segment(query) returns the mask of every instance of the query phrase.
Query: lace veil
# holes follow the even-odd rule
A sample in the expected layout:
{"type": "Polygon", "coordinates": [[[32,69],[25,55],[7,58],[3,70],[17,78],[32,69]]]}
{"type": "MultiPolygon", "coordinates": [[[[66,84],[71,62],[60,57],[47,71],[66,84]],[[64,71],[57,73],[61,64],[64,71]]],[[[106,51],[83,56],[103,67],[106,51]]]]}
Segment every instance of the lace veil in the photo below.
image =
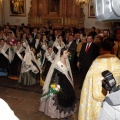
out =
{"type": "MultiPolygon", "coordinates": [[[[53,74],[53,73],[58,61],[60,61],[60,56],[61,50],[59,50],[56,56],[55,57],[55,58],[49,70],[46,78],[45,81],[43,88],[43,94],[47,93],[49,89],[49,85],[51,80],[51,78],[53,74]]],[[[66,59],[66,64],[71,77],[71,84],[72,82],[73,83],[73,79],[71,70],[70,66],[69,61],[70,60],[66,59]]],[[[72,84],[72,85],[73,85],[73,84],[72,84]]]]}

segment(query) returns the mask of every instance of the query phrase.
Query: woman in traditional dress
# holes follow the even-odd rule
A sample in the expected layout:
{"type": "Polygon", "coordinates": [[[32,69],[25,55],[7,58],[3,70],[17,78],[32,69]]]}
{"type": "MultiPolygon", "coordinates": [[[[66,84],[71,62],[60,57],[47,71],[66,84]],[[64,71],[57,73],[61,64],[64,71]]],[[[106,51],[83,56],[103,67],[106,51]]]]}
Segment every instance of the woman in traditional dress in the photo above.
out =
{"type": "Polygon", "coordinates": [[[44,57],[44,55],[48,47],[47,43],[47,39],[46,35],[43,35],[40,43],[41,53],[42,57],[41,55],[41,60],[40,61],[41,65],[42,65],[44,57]]]}
{"type": "Polygon", "coordinates": [[[48,46],[53,46],[54,41],[52,35],[49,36],[48,46]]]}
{"type": "Polygon", "coordinates": [[[25,50],[22,46],[21,42],[19,41],[18,40],[16,46],[13,60],[10,66],[9,77],[10,78],[15,80],[19,80],[18,79],[20,73],[22,61],[25,54],[25,50]]]}
{"type": "Polygon", "coordinates": [[[13,31],[9,31],[8,34],[7,40],[7,44],[10,46],[12,46],[16,45],[16,43],[17,41],[15,36],[14,35],[13,31]]]}
{"type": "Polygon", "coordinates": [[[8,74],[9,66],[11,62],[12,58],[12,53],[9,46],[7,44],[2,37],[0,40],[0,76],[7,76],[8,74]]]}
{"type": "Polygon", "coordinates": [[[53,49],[56,55],[57,53],[60,49],[65,48],[65,42],[64,44],[62,35],[58,35],[57,39],[53,44],[53,49]]]}
{"type": "Polygon", "coordinates": [[[42,66],[43,70],[42,77],[44,81],[48,73],[50,67],[55,57],[55,52],[54,54],[53,50],[51,46],[49,46],[47,51],[46,52],[44,56],[43,65],[42,66]]]}
{"type": "Polygon", "coordinates": [[[50,68],[46,78],[45,83],[43,87],[43,94],[41,99],[39,111],[45,112],[44,113],[52,118],[56,118],[60,119],[61,118],[65,118],[73,114],[76,110],[76,98],[74,89],[73,80],[73,79],[70,66],[68,59],[68,54],[67,50],[63,48],[63,49],[60,50],[55,58],[55,59],[50,68]],[[47,94],[50,90],[50,85],[53,83],[57,85],[59,84],[60,86],[61,91],[60,91],[55,94],[49,93],[51,94],[47,94]]]}
{"type": "Polygon", "coordinates": [[[26,47],[28,44],[28,39],[26,34],[25,33],[22,35],[21,42],[24,48],[26,48],[26,47]]]}
{"type": "Polygon", "coordinates": [[[40,46],[41,34],[42,33],[37,33],[37,38],[35,40],[35,46],[34,46],[37,53],[40,51],[39,44],[40,46]]]}
{"type": "Polygon", "coordinates": [[[7,38],[5,34],[4,30],[0,30],[0,39],[3,38],[6,42],[7,38]]]}
{"type": "Polygon", "coordinates": [[[47,43],[48,41],[46,35],[43,35],[41,41],[40,45],[41,43],[41,49],[45,51],[47,50],[47,43]]]}
{"type": "Polygon", "coordinates": [[[41,73],[40,67],[37,62],[34,55],[33,51],[31,51],[29,46],[28,44],[25,51],[25,55],[23,59],[21,67],[21,71],[18,82],[23,84],[26,85],[33,85],[39,83],[40,77],[40,71],[41,73]]]}

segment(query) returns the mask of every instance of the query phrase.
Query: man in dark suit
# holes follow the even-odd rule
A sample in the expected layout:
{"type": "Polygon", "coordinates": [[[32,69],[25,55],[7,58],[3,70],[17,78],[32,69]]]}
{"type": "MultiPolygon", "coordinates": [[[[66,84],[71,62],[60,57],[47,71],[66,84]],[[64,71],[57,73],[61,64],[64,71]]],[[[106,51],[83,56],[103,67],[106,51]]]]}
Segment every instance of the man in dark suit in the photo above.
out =
{"type": "Polygon", "coordinates": [[[80,41],[81,43],[80,33],[75,33],[74,38],[74,39],[76,42],[77,45],[80,41]]]}
{"type": "Polygon", "coordinates": [[[82,82],[82,84],[84,80],[88,70],[90,67],[93,61],[99,54],[99,50],[98,46],[94,43],[93,42],[93,37],[90,33],[87,37],[87,43],[83,43],[80,53],[77,64],[78,67],[80,67],[80,70],[82,82]]]}
{"type": "Polygon", "coordinates": [[[71,55],[72,56],[70,62],[71,67],[72,71],[72,72],[76,70],[77,67],[75,63],[76,61],[77,51],[76,53],[77,45],[75,40],[74,42],[74,38],[73,35],[69,35],[68,40],[68,46],[67,44],[68,51],[71,55]]]}
{"type": "Polygon", "coordinates": [[[33,31],[32,36],[34,40],[37,38],[37,32],[38,32],[37,28],[34,28],[33,31]]]}

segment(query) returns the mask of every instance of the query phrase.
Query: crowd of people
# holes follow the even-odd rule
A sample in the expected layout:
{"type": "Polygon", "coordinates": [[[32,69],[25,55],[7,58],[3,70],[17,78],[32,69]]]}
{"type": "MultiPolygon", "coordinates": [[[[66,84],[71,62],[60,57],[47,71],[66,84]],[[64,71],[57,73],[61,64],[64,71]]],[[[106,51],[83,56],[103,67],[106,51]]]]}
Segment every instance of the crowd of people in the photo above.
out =
{"type": "Polygon", "coordinates": [[[67,119],[68,116],[73,115],[76,111],[76,99],[74,87],[74,78],[72,74],[81,74],[79,76],[84,84],[80,84],[80,88],[82,88],[80,103],[79,114],[79,120],[97,120],[101,105],[101,103],[105,96],[101,92],[101,72],[105,69],[110,69],[113,73],[115,69],[120,69],[119,65],[114,67],[110,66],[112,64],[119,64],[120,52],[120,32],[119,30],[111,34],[107,29],[101,30],[94,28],[93,26],[89,32],[85,32],[85,28],[78,29],[74,27],[71,27],[67,29],[63,28],[59,29],[55,29],[51,26],[36,28],[38,27],[32,27],[29,25],[26,26],[22,23],[21,26],[14,26],[6,25],[0,28],[0,76],[6,76],[12,79],[16,80],[20,83],[26,85],[33,85],[42,82],[43,90],[43,94],[40,100],[40,105],[39,110],[43,112],[52,118],[63,118],[67,119]],[[102,94],[102,100],[99,100],[97,94],[102,94]]]}

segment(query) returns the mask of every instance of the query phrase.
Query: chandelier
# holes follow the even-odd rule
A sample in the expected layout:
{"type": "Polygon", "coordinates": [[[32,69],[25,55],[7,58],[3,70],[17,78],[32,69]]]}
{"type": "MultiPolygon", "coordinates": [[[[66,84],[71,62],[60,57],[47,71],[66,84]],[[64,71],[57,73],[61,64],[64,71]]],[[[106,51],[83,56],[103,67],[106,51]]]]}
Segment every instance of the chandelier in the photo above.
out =
{"type": "Polygon", "coordinates": [[[3,0],[0,0],[0,6],[2,6],[3,0]]]}
{"type": "Polygon", "coordinates": [[[75,0],[76,4],[76,5],[80,5],[80,6],[85,4],[88,5],[89,0],[75,0]]]}

